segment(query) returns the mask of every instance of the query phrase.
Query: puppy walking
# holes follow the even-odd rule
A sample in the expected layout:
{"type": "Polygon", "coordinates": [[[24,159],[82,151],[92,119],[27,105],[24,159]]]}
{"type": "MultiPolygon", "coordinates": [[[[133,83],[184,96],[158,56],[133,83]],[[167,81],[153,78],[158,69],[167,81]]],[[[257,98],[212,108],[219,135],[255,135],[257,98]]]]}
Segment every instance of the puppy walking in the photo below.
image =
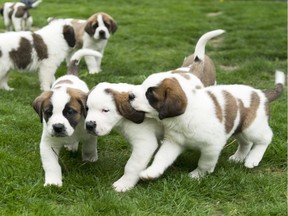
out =
{"type": "Polygon", "coordinates": [[[201,153],[197,168],[190,173],[191,178],[198,178],[213,172],[220,154],[228,138],[234,135],[238,141],[239,146],[235,154],[230,157],[231,160],[244,163],[247,168],[252,168],[258,166],[268,146],[271,142],[273,134],[268,122],[269,116],[269,103],[279,97],[282,93],[285,81],[285,76],[283,72],[276,71],[276,84],[274,89],[262,91],[245,85],[227,85],[213,86],[205,88],[200,88],[196,86],[192,86],[190,81],[180,76],[171,76],[161,79],[155,80],[155,77],[151,76],[144,81],[139,91],[134,92],[131,102],[131,104],[136,110],[145,112],[147,117],[161,120],[165,129],[164,142],[156,154],[152,165],[142,172],[139,176],[143,179],[155,179],[162,175],[163,173],[186,148],[197,148],[201,153]]]}
{"type": "Polygon", "coordinates": [[[40,152],[42,163],[45,173],[45,182],[44,186],[51,185],[62,186],[62,175],[61,168],[58,162],[58,156],[61,148],[64,146],[70,150],[75,151],[78,149],[78,143],[83,141],[82,152],[82,159],[85,161],[95,162],[98,158],[97,153],[97,137],[87,133],[84,128],[84,118],[86,115],[86,98],[89,90],[85,82],[78,78],[78,63],[82,56],[87,54],[99,57],[102,57],[99,52],[88,50],[80,50],[72,56],[67,75],[61,77],[56,80],[50,90],[44,92],[33,101],[33,107],[38,114],[43,125],[43,130],[40,145],[40,152]]]}

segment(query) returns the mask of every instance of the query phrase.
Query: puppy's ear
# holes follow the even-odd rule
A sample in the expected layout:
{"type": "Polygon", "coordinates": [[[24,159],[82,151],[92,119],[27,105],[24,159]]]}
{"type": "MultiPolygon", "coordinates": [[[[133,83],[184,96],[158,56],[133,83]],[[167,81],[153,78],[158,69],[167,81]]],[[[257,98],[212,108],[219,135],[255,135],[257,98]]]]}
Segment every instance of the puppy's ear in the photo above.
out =
{"type": "Polygon", "coordinates": [[[136,111],[131,105],[129,101],[129,93],[127,92],[118,92],[111,89],[106,89],[105,91],[108,93],[112,94],[118,111],[123,117],[135,123],[139,124],[143,122],[145,118],[145,113],[141,111],[136,111]]]}
{"type": "Polygon", "coordinates": [[[88,20],[86,24],[84,29],[87,34],[92,37],[93,36],[95,32],[95,28],[93,28],[93,25],[97,24],[95,23],[91,20],[90,21],[88,20]]]}
{"type": "Polygon", "coordinates": [[[74,30],[72,26],[68,25],[64,25],[63,30],[63,34],[64,38],[69,46],[72,47],[74,47],[76,44],[76,39],[74,30]]]}
{"type": "Polygon", "coordinates": [[[174,79],[168,78],[170,79],[164,79],[161,84],[157,87],[149,88],[146,93],[146,97],[148,100],[151,106],[157,110],[159,114],[159,119],[161,120],[165,118],[173,117],[178,116],[184,113],[186,109],[187,105],[187,99],[185,94],[177,80],[173,78],[174,79]]]}
{"type": "Polygon", "coordinates": [[[110,21],[111,28],[110,26],[112,34],[114,34],[116,31],[118,27],[116,21],[112,19],[110,21]]]}
{"type": "Polygon", "coordinates": [[[43,110],[45,103],[46,102],[50,99],[53,93],[52,91],[45,91],[32,102],[32,106],[39,116],[40,117],[40,121],[42,124],[43,118],[43,110]]]}

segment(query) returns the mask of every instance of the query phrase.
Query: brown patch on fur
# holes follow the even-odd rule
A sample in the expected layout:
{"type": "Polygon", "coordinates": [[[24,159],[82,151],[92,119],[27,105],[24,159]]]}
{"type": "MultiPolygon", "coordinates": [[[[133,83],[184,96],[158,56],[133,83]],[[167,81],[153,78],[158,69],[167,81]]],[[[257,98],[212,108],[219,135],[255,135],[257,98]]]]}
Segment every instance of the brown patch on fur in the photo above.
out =
{"type": "Polygon", "coordinates": [[[80,22],[77,20],[73,20],[71,23],[74,29],[75,33],[76,43],[76,47],[78,48],[82,48],[83,44],[83,34],[86,23],[87,22],[80,22]]]}
{"type": "Polygon", "coordinates": [[[178,74],[185,78],[185,79],[190,80],[190,77],[188,73],[186,72],[188,71],[175,70],[171,72],[173,73],[171,74],[178,74]]]}
{"type": "MultiPolygon", "coordinates": [[[[63,80],[59,81],[53,85],[55,86],[63,84],[72,84],[74,83],[70,80],[63,80]]],[[[57,87],[56,86],[56,88],[57,88],[57,87]]]]}
{"type": "Polygon", "coordinates": [[[2,57],[2,51],[0,49],[0,57],[2,57]]]}
{"type": "Polygon", "coordinates": [[[110,89],[105,89],[105,92],[109,94],[112,94],[118,111],[123,117],[135,123],[141,123],[143,122],[145,117],[145,113],[140,111],[136,111],[131,105],[129,101],[129,93],[127,92],[119,92],[109,88],[110,89]]]}
{"type": "Polygon", "coordinates": [[[43,38],[39,35],[35,33],[32,34],[34,45],[34,47],[35,49],[39,60],[42,60],[48,58],[48,50],[47,46],[44,42],[43,38]]]}
{"type": "MultiPolygon", "coordinates": [[[[256,113],[259,107],[260,103],[260,99],[259,95],[255,92],[252,92],[250,102],[251,100],[250,106],[248,107],[244,107],[244,104],[242,100],[238,99],[239,108],[240,112],[240,122],[238,127],[236,131],[234,132],[236,133],[240,132],[249,127],[255,119],[256,117],[256,113]]],[[[267,107],[265,106],[266,110],[268,108],[269,110],[269,106],[267,107]]],[[[267,113],[267,110],[266,111],[267,113]]]]}
{"type": "Polygon", "coordinates": [[[263,91],[265,95],[269,102],[271,102],[275,100],[279,97],[280,97],[284,89],[284,88],[283,84],[278,83],[278,84],[275,85],[274,89],[270,89],[266,90],[263,91]]]}
{"type": "Polygon", "coordinates": [[[12,60],[18,69],[24,69],[31,63],[32,57],[32,45],[31,45],[29,40],[25,38],[21,37],[19,46],[17,50],[13,49],[13,50],[9,52],[9,55],[12,60]]]}
{"type": "Polygon", "coordinates": [[[225,128],[226,134],[230,133],[234,125],[237,114],[238,108],[236,99],[234,98],[232,94],[226,91],[223,91],[223,93],[225,101],[225,108],[224,112],[225,124],[225,128]]]}
{"type": "Polygon", "coordinates": [[[159,119],[162,119],[170,117],[174,117],[182,114],[185,112],[187,105],[187,98],[177,79],[173,78],[166,78],[161,82],[159,86],[155,87],[150,87],[146,92],[146,97],[148,100],[151,106],[158,111],[159,115],[159,119]]]}
{"type": "Polygon", "coordinates": [[[76,43],[75,33],[73,27],[69,25],[64,25],[63,30],[63,34],[64,38],[69,46],[72,47],[74,47],[76,43]]]}
{"type": "Polygon", "coordinates": [[[113,18],[109,15],[105,13],[101,12],[102,13],[98,13],[102,15],[103,19],[103,20],[106,24],[107,29],[108,28],[109,32],[114,33],[116,32],[117,28],[117,24],[113,18]],[[107,25],[108,23],[108,26],[107,25]]]}
{"type": "Polygon", "coordinates": [[[215,67],[213,62],[209,57],[205,55],[204,64],[203,61],[194,61],[194,54],[189,56],[184,60],[184,61],[181,67],[186,67],[190,66],[190,70],[189,72],[193,74],[199,78],[204,85],[205,86],[210,86],[215,84],[216,78],[216,72],[215,67]]]}
{"type": "Polygon", "coordinates": [[[22,17],[25,15],[26,12],[28,17],[29,17],[28,10],[28,8],[24,6],[20,6],[18,7],[17,7],[15,15],[15,17],[21,18],[22,17]]]}
{"type": "MultiPolygon", "coordinates": [[[[39,116],[40,118],[41,124],[43,119],[43,114],[44,110],[49,109],[52,105],[50,100],[53,94],[53,92],[51,91],[45,91],[33,101],[32,106],[39,116]]],[[[48,121],[47,117],[45,117],[46,122],[48,121]]]]}
{"type": "Polygon", "coordinates": [[[77,113],[69,118],[70,117],[65,116],[68,120],[71,126],[74,128],[76,127],[80,120],[82,115],[83,115],[85,118],[87,114],[86,110],[86,106],[87,94],[80,90],[72,88],[67,88],[67,92],[71,97],[69,103],[67,103],[65,107],[72,108],[77,111],[77,113]]]}
{"type": "Polygon", "coordinates": [[[222,122],[223,120],[223,116],[222,109],[217,99],[213,93],[208,91],[208,94],[212,100],[214,104],[216,112],[216,115],[219,121],[222,122]]]}

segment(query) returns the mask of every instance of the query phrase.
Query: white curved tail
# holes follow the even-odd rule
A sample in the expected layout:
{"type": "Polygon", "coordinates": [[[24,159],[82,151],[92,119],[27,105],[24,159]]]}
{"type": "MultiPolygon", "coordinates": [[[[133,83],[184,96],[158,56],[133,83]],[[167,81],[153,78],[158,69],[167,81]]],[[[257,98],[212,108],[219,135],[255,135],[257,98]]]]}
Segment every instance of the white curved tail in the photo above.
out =
{"type": "Polygon", "coordinates": [[[84,48],[75,52],[72,56],[70,60],[67,72],[67,74],[69,74],[73,75],[78,76],[78,65],[83,56],[92,56],[100,58],[103,56],[100,52],[93,50],[85,48],[84,48]]]}
{"type": "Polygon", "coordinates": [[[215,37],[224,33],[225,31],[226,30],[219,29],[217,30],[216,30],[208,32],[201,36],[196,45],[194,53],[194,59],[195,61],[198,57],[198,60],[202,60],[203,62],[205,55],[205,47],[207,42],[211,39],[215,37]]]}

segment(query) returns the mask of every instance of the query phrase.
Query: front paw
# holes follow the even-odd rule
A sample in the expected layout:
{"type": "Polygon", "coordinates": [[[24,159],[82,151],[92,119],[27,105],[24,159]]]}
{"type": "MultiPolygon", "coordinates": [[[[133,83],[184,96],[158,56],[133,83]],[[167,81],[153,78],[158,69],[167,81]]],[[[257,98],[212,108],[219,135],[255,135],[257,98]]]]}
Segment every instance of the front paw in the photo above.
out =
{"type": "Polygon", "coordinates": [[[95,68],[97,69],[89,70],[89,74],[96,74],[102,71],[100,68],[95,68]]]}
{"type": "Polygon", "coordinates": [[[115,191],[120,192],[125,192],[131,190],[136,185],[137,181],[136,179],[136,181],[129,179],[125,179],[125,177],[121,177],[120,179],[113,183],[113,189],[114,187],[115,191]]]}
{"type": "Polygon", "coordinates": [[[44,187],[49,186],[53,186],[62,187],[62,180],[61,179],[53,178],[48,178],[50,179],[46,179],[45,182],[44,187]]]}
{"type": "Polygon", "coordinates": [[[156,169],[152,168],[147,168],[147,169],[141,172],[139,176],[142,180],[153,180],[159,177],[164,173],[156,169]]]}
{"type": "Polygon", "coordinates": [[[98,155],[96,154],[90,155],[92,154],[83,154],[82,156],[82,160],[85,161],[92,162],[96,162],[98,159],[98,155]]]}

